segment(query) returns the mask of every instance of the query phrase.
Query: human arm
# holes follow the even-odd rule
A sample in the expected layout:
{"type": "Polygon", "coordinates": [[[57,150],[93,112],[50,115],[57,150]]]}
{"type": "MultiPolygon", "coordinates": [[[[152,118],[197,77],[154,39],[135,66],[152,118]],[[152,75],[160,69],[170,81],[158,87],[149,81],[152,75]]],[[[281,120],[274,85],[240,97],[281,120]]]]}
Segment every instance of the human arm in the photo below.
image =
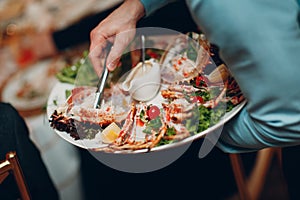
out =
{"type": "Polygon", "coordinates": [[[211,42],[219,46],[220,50],[220,56],[229,67],[248,101],[246,107],[234,118],[224,126],[222,134],[217,146],[224,151],[233,153],[257,150],[265,147],[274,146],[286,146],[300,144],[300,93],[298,88],[300,83],[299,75],[300,71],[300,59],[299,55],[300,45],[300,32],[297,17],[299,14],[299,8],[294,0],[281,1],[277,0],[262,1],[256,0],[246,1],[226,0],[228,1],[208,0],[191,0],[187,1],[195,20],[211,42]]]}

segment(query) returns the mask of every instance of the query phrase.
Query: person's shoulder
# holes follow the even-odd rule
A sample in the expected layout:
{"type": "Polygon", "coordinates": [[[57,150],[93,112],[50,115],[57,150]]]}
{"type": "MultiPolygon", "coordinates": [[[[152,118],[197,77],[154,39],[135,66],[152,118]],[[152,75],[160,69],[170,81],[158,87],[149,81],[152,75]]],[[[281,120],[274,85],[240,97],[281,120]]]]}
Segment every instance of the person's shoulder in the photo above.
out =
{"type": "Polygon", "coordinates": [[[7,112],[11,111],[9,112],[15,112],[16,110],[11,104],[3,102],[0,102],[0,108],[1,112],[5,112],[3,111],[7,112]]]}

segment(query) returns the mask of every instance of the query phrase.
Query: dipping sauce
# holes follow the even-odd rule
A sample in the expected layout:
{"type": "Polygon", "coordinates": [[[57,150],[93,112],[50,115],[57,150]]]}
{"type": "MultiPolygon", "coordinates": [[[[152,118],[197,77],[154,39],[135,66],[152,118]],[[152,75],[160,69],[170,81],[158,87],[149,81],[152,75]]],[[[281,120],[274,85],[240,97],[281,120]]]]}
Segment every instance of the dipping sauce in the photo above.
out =
{"type": "Polygon", "coordinates": [[[145,61],[145,67],[143,67],[143,63],[138,63],[137,66],[132,69],[122,85],[123,90],[128,91],[132,97],[134,99],[138,101],[148,101],[155,97],[160,87],[161,80],[160,71],[160,67],[158,63],[153,59],[149,59],[151,60],[145,61]]]}

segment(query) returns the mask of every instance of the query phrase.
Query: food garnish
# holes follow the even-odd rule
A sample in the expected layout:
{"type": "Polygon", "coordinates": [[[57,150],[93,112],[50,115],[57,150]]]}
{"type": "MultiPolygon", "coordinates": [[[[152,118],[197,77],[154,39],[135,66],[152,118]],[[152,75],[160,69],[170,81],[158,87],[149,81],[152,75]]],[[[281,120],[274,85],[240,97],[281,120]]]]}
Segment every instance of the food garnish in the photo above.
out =
{"type": "Polygon", "coordinates": [[[149,116],[150,120],[151,120],[159,116],[160,114],[160,110],[157,106],[153,105],[151,106],[150,107],[147,111],[147,115],[149,116]]]}
{"type": "Polygon", "coordinates": [[[118,136],[121,130],[117,124],[113,122],[114,123],[112,123],[103,130],[100,136],[101,136],[101,141],[104,143],[109,143],[107,144],[114,142],[115,140],[118,136]]]}

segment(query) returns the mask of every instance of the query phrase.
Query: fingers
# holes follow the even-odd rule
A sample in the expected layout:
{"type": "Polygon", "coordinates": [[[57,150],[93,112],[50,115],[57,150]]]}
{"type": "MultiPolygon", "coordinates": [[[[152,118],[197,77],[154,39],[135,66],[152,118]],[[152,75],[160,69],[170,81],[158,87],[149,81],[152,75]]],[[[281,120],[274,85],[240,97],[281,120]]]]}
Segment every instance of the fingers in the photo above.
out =
{"type": "Polygon", "coordinates": [[[101,75],[103,68],[103,58],[104,60],[103,53],[104,49],[106,46],[107,42],[104,36],[98,33],[97,29],[96,29],[91,32],[91,40],[90,51],[89,56],[88,56],[92,64],[95,71],[98,75],[99,76],[101,75]]]}
{"type": "Polygon", "coordinates": [[[132,40],[135,34],[135,29],[131,29],[131,30],[117,34],[114,41],[113,47],[112,47],[107,59],[107,66],[109,70],[109,71],[113,71],[117,66],[124,51],[132,40]]]}
{"type": "Polygon", "coordinates": [[[102,54],[102,49],[99,45],[96,49],[95,47],[91,52],[90,50],[89,56],[88,56],[92,64],[94,69],[98,76],[100,76],[102,72],[103,68],[102,63],[102,59],[100,55],[102,54]]]}
{"type": "Polygon", "coordinates": [[[113,42],[113,47],[110,52],[107,59],[107,64],[110,71],[114,70],[119,62],[120,58],[127,46],[131,41],[135,34],[135,29],[137,21],[144,15],[144,9],[142,5],[139,0],[133,0],[129,1],[124,1],[124,3],[99,24],[91,33],[91,37],[90,54],[89,56],[94,68],[98,75],[102,73],[103,67],[103,60],[106,53],[103,52],[103,50],[106,46],[108,41],[113,42]],[[128,12],[129,9],[132,12],[128,12]]]}
{"type": "MultiPolygon", "coordinates": [[[[136,31],[135,29],[131,29],[124,32],[122,32],[113,37],[106,39],[102,36],[101,36],[97,39],[92,39],[92,41],[96,41],[98,42],[93,42],[90,47],[90,52],[89,57],[95,70],[99,77],[100,76],[103,70],[103,66],[104,60],[106,53],[105,49],[109,51],[110,50],[107,60],[107,66],[110,72],[111,71],[112,71],[117,67],[121,57],[128,45],[132,40],[134,37],[136,31]],[[107,49],[106,46],[107,48],[109,42],[113,42],[113,45],[111,49],[107,49]]],[[[94,37],[96,36],[92,36],[90,37],[94,37]]]]}

